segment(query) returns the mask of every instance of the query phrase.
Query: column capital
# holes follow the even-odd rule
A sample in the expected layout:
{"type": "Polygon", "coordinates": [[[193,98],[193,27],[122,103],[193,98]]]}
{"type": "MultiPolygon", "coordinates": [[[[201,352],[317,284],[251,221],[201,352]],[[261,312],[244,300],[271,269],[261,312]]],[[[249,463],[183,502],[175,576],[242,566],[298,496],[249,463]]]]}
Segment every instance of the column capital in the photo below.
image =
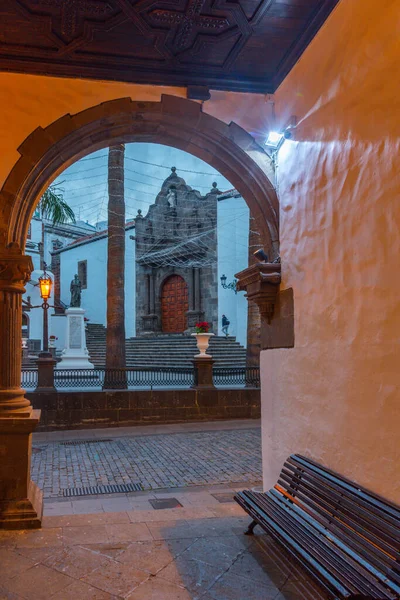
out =
{"type": "Polygon", "coordinates": [[[14,292],[22,294],[25,292],[25,283],[29,280],[31,272],[33,271],[33,264],[31,256],[23,254],[17,242],[12,242],[5,248],[0,248],[0,291],[5,291],[14,292]]]}

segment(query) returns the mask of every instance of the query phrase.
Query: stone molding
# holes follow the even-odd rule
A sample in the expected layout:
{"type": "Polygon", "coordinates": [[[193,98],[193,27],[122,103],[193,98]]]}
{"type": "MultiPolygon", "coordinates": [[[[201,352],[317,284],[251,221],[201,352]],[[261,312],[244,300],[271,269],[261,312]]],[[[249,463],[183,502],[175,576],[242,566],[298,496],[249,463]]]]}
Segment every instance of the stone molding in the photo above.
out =
{"type": "Polygon", "coordinates": [[[0,225],[0,248],[14,240],[24,247],[31,216],[40,196],[57,174],[76,160],[94,151],[114,144],[145,141],[169,145],[188,152],[202,159],[226,177],[245,199],[253,215],[258,218],[263,247],[273,257],[277,256],[279,249],[279,204],[273,183],[274,173],[271,159],[249,133],[234,123],[227,124],[203,112],[201,105],[197,102],[171,95],[162,95],[160,102],[134,101],[130,98],[122,98],[102,103],[74,115],[66,114],[45,128],[39,127],[28,136],[18,149],[21,156],[11,171],[0,192],[0,203],[2,214],[0,225]]]}
{"type": "Polygon", "coordinates": [[[23,254],[18,243],[14,242],[9,244],[2,252],[0,248],[0,291],[7,292],[15,292],[21,294],[25,292],[25,285],[30,278],[30,275],[33,270],[33,264],[31,256],[23,254]]]}
{"type": "Polygon", "coordinates": [[[253,301],[259,308],[261,317],[269,323],[271,323],[281,280],[281,263],[257,263],[234,275],[238,279],[237,286],[237,290],[242,291],[246,291],[246,296],[249,301],[253,301]]]}

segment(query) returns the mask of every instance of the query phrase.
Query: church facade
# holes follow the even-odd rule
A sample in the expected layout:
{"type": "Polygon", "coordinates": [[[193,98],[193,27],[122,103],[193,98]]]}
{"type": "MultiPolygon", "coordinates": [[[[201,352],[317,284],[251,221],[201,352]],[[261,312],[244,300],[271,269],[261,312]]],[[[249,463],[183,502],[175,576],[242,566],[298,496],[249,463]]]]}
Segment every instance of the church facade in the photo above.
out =
{"type": "MultiPolygon", "coordinates": [[[[248,265],[249,211],[244,199],[237,193],[220,193],[215,183],[207,194],[202,194],[189,186],[173,167],[144,215],[140,209],[134,220],[125,224],[125,326],[127,338],[166,334],[190,334],[198,321],[209,321],[211,332],[222,336],[222,315],[225,314],[230,322],[229,333],[245,347],[247,334],[247,302],[243,293],[222,287],[221,276],[225,275],[228,282],[234,281],[234,274],[248,265]]],[[[54,241],[51,256],[50,269],[54,282],[54,304],[63,307],[71,305],[71,282],[77,274],[81,285],[81,304],[89,323],[106,325],[107,299],[107,228],[78,238],[69,243],[54,241]]],[[[62,311],[52,311],[50,322],[50,334],[56,337],[55,344],[60,351],[65,347],[64,319],[62,311]]],[[[37,321],[34,331],[37,338],[41,338],[41,313],[37,311],[37,321]]]]}
{"type": "Polygon", "coordinates": [[[217,197],[219,192],[215,186],[205,197],[189,186],[176,174],[176,170],[173,166],[171,174],[165,181],[155,201],[144,218],[139,212],[135,222],[136,268],[136,329],[137,335],[160,333],[193,333],[196,322],[208,321],[213,331],[218,331],[218,270],[217,247],[217,197]]]}

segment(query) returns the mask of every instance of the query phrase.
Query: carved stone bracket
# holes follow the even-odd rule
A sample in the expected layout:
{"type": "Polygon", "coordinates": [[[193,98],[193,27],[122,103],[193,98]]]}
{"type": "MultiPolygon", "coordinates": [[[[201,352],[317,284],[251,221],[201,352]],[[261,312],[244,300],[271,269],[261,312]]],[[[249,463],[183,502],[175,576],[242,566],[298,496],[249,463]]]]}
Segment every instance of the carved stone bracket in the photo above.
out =
{"type": "Polygon", "coordinates": [[[29,279],[30,275],[33,270],[33,265],[31,256],[23,254],[19,246],[15,241],[7,246],[4,250],[0,250],[0,291],[6,291],[15,292],[23,294],[25,290],[24,286],[29,279]]]}
{"type": "Polygon", "coordinates": [[[281,280],[281,263],[257,263],[234,275],[238,279],[237,286],[237,291],[246,291],[246,297],[257,305],[259,309],[261,317],[270,323],[274,314],[274,310],[281,280]]]}

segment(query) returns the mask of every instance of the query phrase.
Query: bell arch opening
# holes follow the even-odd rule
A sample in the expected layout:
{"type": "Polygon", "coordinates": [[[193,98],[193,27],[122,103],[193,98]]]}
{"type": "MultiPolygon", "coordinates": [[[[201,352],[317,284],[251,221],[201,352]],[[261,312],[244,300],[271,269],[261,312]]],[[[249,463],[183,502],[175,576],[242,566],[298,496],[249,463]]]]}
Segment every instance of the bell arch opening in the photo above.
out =
{"type": "Polygon", "coordinates": [[[66,168],[84,156],[116,143],[153,142],[181,149],[203,160],[229,180],[243,197],[257,221],[264,248],[273,260],[279,254],[279,202],[272,182],[274,175],[271,159],[247,132],[233,122],[228,125],[203,112],[200,104],[186,99],[164,95],[160,102],[141,102],[126,98],[107,102],[73,115],[67,114],[45,128],[38,127],[21,145],[18,150],[21,156],[7,178],[0,192],[0,202],[4,217],[0,225],[0,248],[14,242],[24,249],[31,218],[42,194],[54,179],[66,168]]]}

